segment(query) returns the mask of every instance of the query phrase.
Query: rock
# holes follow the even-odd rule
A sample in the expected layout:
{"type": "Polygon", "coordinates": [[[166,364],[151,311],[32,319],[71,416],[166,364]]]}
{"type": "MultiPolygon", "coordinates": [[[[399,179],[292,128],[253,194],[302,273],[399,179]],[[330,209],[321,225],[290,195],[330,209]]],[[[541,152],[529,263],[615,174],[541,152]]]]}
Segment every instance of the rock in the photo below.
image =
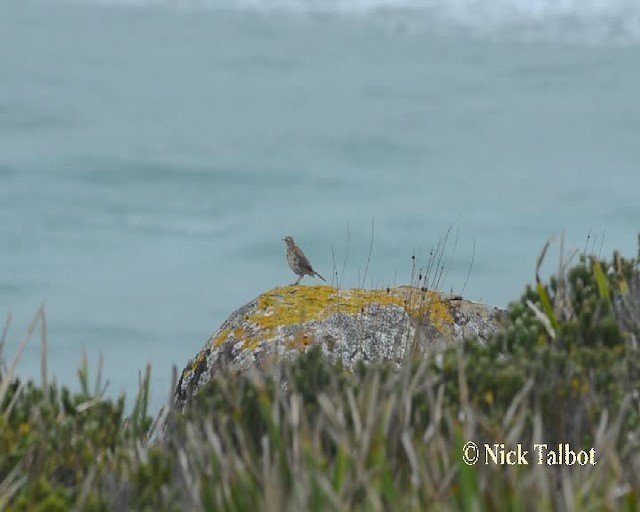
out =
{"type": "Polygon", "coordinates": [[[208,382],[216,371],[224,367],[239,371],[255,366],[259,368],[293,358],[312,344],[320,344],[324,355],[333,362],[340,359],[346,367],[353,369],[358,361],[393,360],[400,364],[409,348],[415,346],[423,348],[432,343],[450,343],[468,336],[485,340],[496,330],[500,320],[506,316],[504,310],[431,291],[412,287],[400,287],[386,290],[340,289],[327,286],[290,286],[272,290],[258,297],[235,311],[209,339],[197,356],[189,362],[183,371],[175,393],[177,404],[185,404],[196,391],[208,382]]]}

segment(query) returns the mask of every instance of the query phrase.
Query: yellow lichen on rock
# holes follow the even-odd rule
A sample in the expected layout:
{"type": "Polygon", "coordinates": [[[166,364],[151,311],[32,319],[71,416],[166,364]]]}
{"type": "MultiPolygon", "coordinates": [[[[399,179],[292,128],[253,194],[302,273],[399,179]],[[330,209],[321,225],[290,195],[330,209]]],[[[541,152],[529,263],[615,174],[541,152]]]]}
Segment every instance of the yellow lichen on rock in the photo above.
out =
{"type": "Polygon", "coordinates": [[[335,295],[338,289],[326,286],[290,286],[285,288],[277,289],[266,293],[259,299],[256,311],[247,320],[254,323],[267,331],[272,331],[281,326],[299,324],[312,320],[322,320],[327,318],[329,306],[333,304],[335,295]]]}
{"type": "Polygon", "coordinates": [[[454,321],[450,311],[449,305],[444,302],[441,298],[439,298],[431,302],[428,309],[431,322],[438,331],[443,333],[449,329],[453,324],[454,321]]]}
{"type": "Polygon", "coordinates": [[[223,329],[213,342],[213,346],[217,348],[218,347],[222,345],[227,339],[230,333],[230,329],[223,329]]]}
{"type": "Polygon", "coordinates": [[[399,287],[385,290],[368,290],[356,289],[345,292],[351,300],[347,304],[349,312],[356,313],[373,304],[384,305],[396,305],[401,307],[415,319],[420,320],[428,313],[430,321],[438,331],[443,332],[454,322],[448,303],[444,301],[439,293],[410,287],[399,287]]]}
{"type": "Polygon", "coordinates": [[[244,326],[232,330],[224,328],[211,344],[216,348],[227,341],[244,342],[243,348],[250,350],[257,348],[261,340],[267,340],[275,334],[279,328],[294,325],[302,325],[311,321],[322,321],[337,314],[355,315],[366,314],[371,306],[397,306],[402,308],[415,319],[420,321],[428,314],[429,321],[439,332],[446,332],[453,321],[448,304],[435,292],[408,287],[379,290],[368,290],[358,289],[344,290],[327,286],[290,286],[268,292],[259,297],[255,307],[243,321],[244,326]]]}

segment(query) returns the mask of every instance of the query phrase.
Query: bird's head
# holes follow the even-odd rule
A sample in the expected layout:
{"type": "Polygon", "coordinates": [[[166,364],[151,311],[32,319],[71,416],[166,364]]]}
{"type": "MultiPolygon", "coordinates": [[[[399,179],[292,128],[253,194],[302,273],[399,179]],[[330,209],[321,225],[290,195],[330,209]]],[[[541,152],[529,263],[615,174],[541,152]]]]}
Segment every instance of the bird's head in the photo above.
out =
{"type": "Polygon", "coordinates": [[[286,237],[282,239],[287,245],[290,245],[294,243],[293,238],[290,236],[286,236],[286,237]]]}

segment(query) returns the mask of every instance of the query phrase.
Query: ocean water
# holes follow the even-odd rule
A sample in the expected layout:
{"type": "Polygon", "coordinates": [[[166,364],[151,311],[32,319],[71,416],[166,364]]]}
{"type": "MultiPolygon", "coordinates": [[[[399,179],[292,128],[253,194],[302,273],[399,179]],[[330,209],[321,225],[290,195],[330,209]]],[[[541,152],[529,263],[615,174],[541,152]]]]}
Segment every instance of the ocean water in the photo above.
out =
{"type": "MultiPolygon", "coordinates": [[[[264,291],[295,280],[285,262],[283,236],[292,235],[325,278],[337,271],[343,286],[391,286],[410,282],[413,254],[425,265],[433,248],[444,243],[442,289],[502,307],[517,297],[534,276],[536,258],[548,237],[565,233],[565,247],[609,255],[615,248],[630,256],[636,253],[640,216],[640,4],[634,0],[439,0],[326,0],[34,1],[0,0],[0,316],[14,315],[5,351],[10,358],[36,309],[46,303],[50,370],[59,382],[77,387],[76,371],[84,351],[94,371],[101,353],[111,396],[137,388],[138,371],[151,361],[153,403],[156,410],[168,397],[172,365],[182,368],[233,310],[264,291]]],[[[33,341],[21,359],[19,375],[38,378],[40,359],[38,343],[33,341]]],[[[546,273],[557,268],[558,242],[547,255],[546,273]]]]}

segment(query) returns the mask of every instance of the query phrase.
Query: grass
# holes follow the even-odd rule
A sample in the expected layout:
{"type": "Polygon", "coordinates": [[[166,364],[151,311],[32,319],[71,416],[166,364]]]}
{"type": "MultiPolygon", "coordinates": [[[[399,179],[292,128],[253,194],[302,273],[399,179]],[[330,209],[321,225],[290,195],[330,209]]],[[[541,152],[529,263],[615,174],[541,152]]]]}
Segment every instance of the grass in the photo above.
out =
{"type": "MultiPolygon", "coordinates": [[[[92,387],[85,360],[79,369],[80,391],[75,393],[49,384],[46,362],[46,321],[43,309],[39,310],[20,345],[16,359],[39,327],[43,354],[42,383],[23,382],[14,375],[15,364],[0,362],[0,511],[105,510],[263,510],[267,511],[332,510],[637,510],[640,487],[640,353],[640,257],[626,260],[616,253],[609,262],[584,256],[571,267],[569,258],[561,259],[558,271],[546,284],[540,279],[509,306],[509,319],[498,334],[482,345],[472,338],[450,347],[418,351],[396,372],[390,364],[359,366],[354,373],[328,364],[314,348],[286,366],[278,376],[265,372],[219,373],[199,394],[185,412],[168,405],[154,421],[148,414],[150,367],[141,375],[132,415],[125,417],[125,398],[106,399],[100,370],[92,387]],[[596,465],[536,465],[535,443],[546,443],[551,450],[567,442],[574,451],[595,449],[596,465]],[[485,463],[484,444],[506,453],[519,445],[530,452],[527,465],[485,463]],[[464,445],[471,440],[480,447],[480,460],[473,466],[463,461],[464,445]]],[[[0,341],[0,354],[8,328],[0,341]]]]}

